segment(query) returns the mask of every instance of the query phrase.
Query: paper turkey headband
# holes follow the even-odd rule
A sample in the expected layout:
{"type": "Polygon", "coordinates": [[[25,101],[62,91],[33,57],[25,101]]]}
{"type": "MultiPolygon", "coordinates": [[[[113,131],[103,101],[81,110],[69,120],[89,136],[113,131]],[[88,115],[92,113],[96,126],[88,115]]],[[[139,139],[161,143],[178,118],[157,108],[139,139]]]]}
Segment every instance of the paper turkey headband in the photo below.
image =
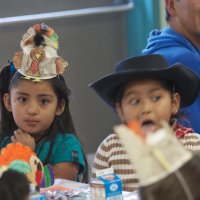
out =
{"type": "Polygon", "coordinates": [[[187,162],[192,158],[192,153],[185,149],[185,148],[176,137],[172,129],[168,124],[164,123],[162,128],[154,133],[150,133],[146,135],[141,131],[139,126],[135,121],[128,126],[124,125],[116,126],[114,129],[120,140],[125,148],[131,163],[132,163],[138,175],[139,179],[139,186],[147,186],[156,182],[162,179],[175,172],[187,162]]]}
{"type": "Polygon", "coordinates": [[[23,51],[17,52],[16,51],[12,60],[13,66],[17,71],[28,79],[32,79],[36,80],[47,79],[53,78],[63,73],[68,64],[65,60],[58,56],[57,51],[59,46],[58,41],[58,36],[51,27],[47,26],[48,25],[41,23],[43,24],[35,24],[32,28],[31,26],[23,36],[20,45],[23,51]]]}

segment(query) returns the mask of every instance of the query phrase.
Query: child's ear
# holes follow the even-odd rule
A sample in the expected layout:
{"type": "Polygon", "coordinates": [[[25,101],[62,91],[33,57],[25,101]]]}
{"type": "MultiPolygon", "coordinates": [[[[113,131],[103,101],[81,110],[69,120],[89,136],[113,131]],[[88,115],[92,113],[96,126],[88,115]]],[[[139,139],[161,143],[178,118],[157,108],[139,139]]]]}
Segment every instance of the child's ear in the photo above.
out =
{"type": "Polygon", "coordinates": [[[65,102],[63,98],[59,103],[58,103],[56,112],[56,116],[58,116],[62,114],[65,108],[65,102]]]}
{"type": "Polygon", "coordinates": [[[9,112],[12,112],[11,102],[10,97],[11,96],[7,93],[5,93],[3,97],[4,104],[6,108],[9,112]]]}
{"type": "Polygon", "coordinates": [[[121,104],[120,103],[116,103],[115,105],[117,113],[122,122],[126,121],[124,119],[124,117],[123,112],[121,106],[121,104]]]}
{"type": "Polygon", "coordinates": [[[180,107],[180,97],[179,93],[174,93],[172,97],[172,114],[176,114],[178,111],[180,107]]]}

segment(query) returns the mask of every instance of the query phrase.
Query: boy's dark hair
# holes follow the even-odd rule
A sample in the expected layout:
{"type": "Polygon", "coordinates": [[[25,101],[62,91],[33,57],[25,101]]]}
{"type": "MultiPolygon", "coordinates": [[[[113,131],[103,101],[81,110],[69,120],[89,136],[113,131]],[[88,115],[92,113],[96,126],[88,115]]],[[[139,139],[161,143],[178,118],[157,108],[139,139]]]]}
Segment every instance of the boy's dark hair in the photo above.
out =
{"type": "Polygon", "coordinates": [[[29,184],[29,182],[26,176],[23,174],[19,172],[14,170],[8,169],[8,170],[4,172],[0,178],[0,199],[3,200],[27,200],[30,193],[29,184]]]}
{"type": "MultiPolygon", "coordinates": [[[[65,108],[62,114],[58,116],[55,116],[55,118],[52,124],[48,129],[44,135],[45,138],[50,141],[50,148],[46,158],[43,164],[48,164],[50,161],[52,151],[54,143],[54,140],[58,132],[63,133],[61,134],[69,133],[74,134],[78,139],[75,129],[70,111],[69,104],[69,97],[71,93],[69,89],[68,89],[64,79],[61,75],[58,75],[57,77],[49,79],[44,80],[48,82],[49,82],[58,98],[58,104],[62,100],[66,101],[65,102],[65,108]]],[[[16,131],[17,127],[12,114],[6,109],[3,101],[3,97],[5,93],[9,93],[9,90],[17,85],[22,78],[23,80],[23,75],[22,75],[18,72],[11,73],[10,69],[10,65],[8,65],[3,68],[0,74],[0,110],[1,114],[0,119],[0,137],[2,138],[6,135],[10,134],[12,135],[15,129],[16,131]]],[[[87,160],[84,153],[84,158],[86,166],[86,170],[84,173],[82,182],[87,182],[88,180],[88,165],[87,160]]]]}
{"type": "MultiPolygon", "coordinates": [[[[182,185],[178,178],[177,179],[176,173],[174,173],[159,181],[151,185],[144,187],[143,186],[140,190],[141,200],[150,200],[148,199],[155,200],[161,200],[159,199],[166,200],[180,200],[178,199],[184,200],[188,200],[188,198],[186,194],[186,191],[184,190],[182,185]]],[[[200,181],[199,176],[200,178],[200,166],[199,168],[200,162],[200,157],[199,155],[195,155],[192,159],[182,166],[178,171],[183,177],[184,178],[188,188],[190,190],[193,197],[193,200],[199,200],[200,196],[200,192],[199,187],[200,181]]]]}

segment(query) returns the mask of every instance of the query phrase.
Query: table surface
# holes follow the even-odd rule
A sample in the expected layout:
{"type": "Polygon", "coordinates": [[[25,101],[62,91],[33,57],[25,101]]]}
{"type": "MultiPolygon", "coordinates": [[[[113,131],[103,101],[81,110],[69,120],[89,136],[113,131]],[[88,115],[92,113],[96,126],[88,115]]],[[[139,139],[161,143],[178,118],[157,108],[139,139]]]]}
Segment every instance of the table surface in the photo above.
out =
{"type": "MultiPolygon", "coordinates": [[[[89,185],[87,184],[82,183],[78,182],[72,181],[61,179],[56,179],[54,184],[53,187],[63,187],[67,192],[68,188],[70,190],[87,191],[89,190],[89,185]]],[[[137,192],[127,192],[123,191],[123,199],[126,200],[139,200],[139,197],[137,192]]],[[[40,190],[43,191],[43,192],[48,190],[48,188],[44,188],[40,190]]],[[[49,189],[52,188],[51,186],[49,189]]]]}

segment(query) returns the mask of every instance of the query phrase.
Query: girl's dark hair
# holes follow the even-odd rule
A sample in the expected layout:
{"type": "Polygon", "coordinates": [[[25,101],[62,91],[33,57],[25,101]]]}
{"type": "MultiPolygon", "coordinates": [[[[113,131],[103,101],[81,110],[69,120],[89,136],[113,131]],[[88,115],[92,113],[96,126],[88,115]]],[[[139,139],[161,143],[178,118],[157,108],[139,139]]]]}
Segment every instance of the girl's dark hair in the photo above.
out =
{"type": "Polygon", "coordinates": [[[3,173],[0,179],[0,199],[5,200],[26,200],[28,197],[30,193],[29,184],[29,182],[27,178],[24,174],[14,170],[9,169],[3,173]]]}
{"type": "MultiPolygon", "coordinates": [[[[69,104],[69,97],[71,93],[67,86],[63,77],[59,75],[57,77],[45,80],[45,81],[49,82],[58,98],[58,103],[62,101],[63,99],[65,102],[65,107],[64,111],[61,115],[57,116],[55,116],[55,118],[52,124],[48,129],[45,134],[44,133],[46,139],[50,141],[50,148],[46,158],[44,162],[44,164],[46,164],[50,163],[50,160],[54,143],[54,140],[56,136],[57,132],[59,132],[63,134],[68,133],[74,134],[78,139],[75,129],[70,111],[69,104]]],[[[14,130],[16,130],[17,126],[13,118],[13,115],[6,109],[4,104],[3,99],[4,94],[9,92],[10,88],[15,87],[23,77],[23,75],[22,75],[18,72],[11,73],[10,68],[10,66],[5,66],[2,70],[0,74],[0,110],[1,114],[0,123],[0,136],[3,137],[7,134],[13,134],[14,130]]],[[[83,182],[87,182],[88,180],[88,165],[86,157],[84,152],[84,160],[86,165],[86,169],[83,175],[82,183],[83,182]]]]}
{"type": "MultiPolygon", "coordinates": [[[[141,200],[161,200],[159,199],[166,200],[180,200],[178,199],[184,200],[188,200],[188,199],[184,190],[179,180],[176,175],[176,173],[173,173],[168,176],[160,181],[148,186],[140,188],[140,192],[141,200]]],[[[200,162],[200,157],[199,155],[195,155],[192,159],[182,166],[178,171],[182,176],[187,184],[187,186],[191,192],[193,197],[193,200],[199,200],[200,196],[199,183],[200,185],[200,166],[199,168],[200,162]]]]}
{"type": "Polygon", "coordinates": [[[12,80],[13,75],[10,70],[10,65],[4,67],[3,68],[0,73],[0,109],[0,135],[1,139],[6,135],[4,134],[12,133],[17,127],[15,123],[11,112],[7,111],[6,107],[5,107],[3,99],[4,95],[4,94],[9,92],[9,85],[11,78],[12,80]]]}

